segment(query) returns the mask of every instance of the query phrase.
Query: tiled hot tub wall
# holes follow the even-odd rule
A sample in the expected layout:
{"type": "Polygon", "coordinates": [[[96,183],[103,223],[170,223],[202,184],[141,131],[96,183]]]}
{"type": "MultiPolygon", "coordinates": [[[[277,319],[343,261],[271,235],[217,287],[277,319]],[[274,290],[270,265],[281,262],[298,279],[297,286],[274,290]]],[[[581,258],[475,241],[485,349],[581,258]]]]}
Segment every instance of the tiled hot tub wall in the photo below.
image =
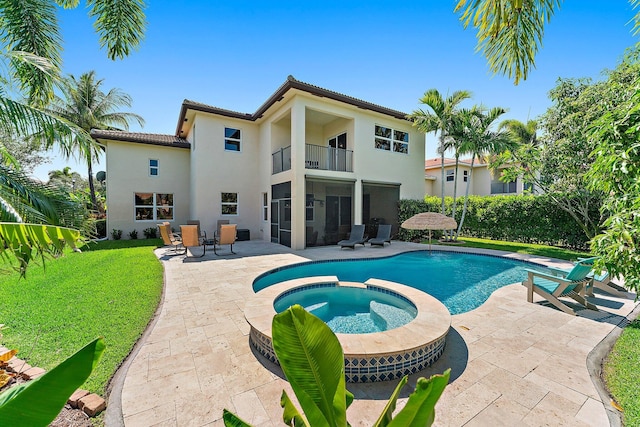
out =
{"type": "MultiPolygon", "coordinates": [[[[346,381],[354,383],[383,381],[400,378],[405,375],[413,374],[431,365],[442,355],[445,347],[445,335],[438,340],[421,347],[392,354],[383,354],[352,357],[345,355],[345,371],[346,381]]],[[[263,334],[252,327],[250,333],[250,343],[259,353],[274,363],[279,364],[273,349],[271,338],[263,334]]]]}

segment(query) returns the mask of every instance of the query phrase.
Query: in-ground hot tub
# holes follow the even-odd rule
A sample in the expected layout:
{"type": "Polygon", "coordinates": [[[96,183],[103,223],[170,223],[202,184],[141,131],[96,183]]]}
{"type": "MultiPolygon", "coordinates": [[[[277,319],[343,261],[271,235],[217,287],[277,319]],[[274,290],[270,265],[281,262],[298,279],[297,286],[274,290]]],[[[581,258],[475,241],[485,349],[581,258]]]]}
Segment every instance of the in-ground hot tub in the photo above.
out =
{"type": "Polygon", "coordinates": [[[276,311],[274,303],[280,311],[295,303],[311,302],[307,309],[326,311],[334,318],[357,316],[355,309],[345,317],[341,306],[357,305],[368,308],[361,313],[361,317],[371,317],[375,327],[381,330],[350,333],[336,332],[344,352],[346,381],[351,382],[369,382],[396,379],[408,374],[416,373],[435,362],[444,351],[445,339],[451,325],[451,315],[444,305],[435,298],[419,290],[392,282],[372,278],[363,284],[339,282],[335,276],[321,276],[296,279],[269,286],[254,295],[245,305],[245,316],[251,327],[250,342],[253,347],[272,362],[278,363],[272,346],[271,323],[276,311]],[[410,316],[396,325],[394,315],[410,316]],[[331,296],[323,301],[315,299],[323,293],[331,296]],[[330,307],[332,298],[337,299],[332,310],[330,307]]]}
{"type": "Polygon", "coordinates": [[[394,329],[404,325],[413,320],[417,314],[417,309],[411,301],[399,294],[380,287],[364,287],[351,284],[340,284],[333,282],[301,286],[291,289],[278,296],[274,302],[275,312],[280,313],[296,303],[302,306],[308,311],[321,319],[336,333],[352,334],[381,332],[394,329]]]}

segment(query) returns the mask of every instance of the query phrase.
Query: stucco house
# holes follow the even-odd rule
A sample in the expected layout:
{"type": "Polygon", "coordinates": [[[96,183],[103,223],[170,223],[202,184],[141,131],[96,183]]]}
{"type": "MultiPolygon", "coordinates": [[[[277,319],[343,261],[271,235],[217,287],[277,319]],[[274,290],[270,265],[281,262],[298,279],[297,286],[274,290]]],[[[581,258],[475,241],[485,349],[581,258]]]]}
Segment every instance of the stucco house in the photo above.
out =
{"type": "MultiPolygon", "coordinates": [[[[520,178],[512,182],[500,182],[500,170],[493,173],[489,170],[488,165],[484,159],[480,158],[475,160],[471,174],[471,159],[460,159],[458,163],[458,177],[455,176],[455,158],[444,158],[445,178],[445,196],[453,196],[454,184],[457,179],[457,194],[460,196],[465,194],[468,179],[471,176],[469,194],[482,196],[504,194],[521,194],[526,190],[532,188],[520,178]]],[[[442,193],[441,174],[442,158],[426,159],[424,166],[425,194],[440,197],[442,193]]]]}
{"type": "Polygon", "coordinates": [[[139,232],[167,220],[176,229],[190,219],[200,219],[203,230],[214,232],[218,220],[228,220],[253,239],[263,239],[299,249],[309,246],[334,244],[346,236],[353,224],[366,224],[371,234],[378,223],[398,224],[397,203],[399,199],[424,197],[425,137],[412,126],[405,113],[302,82],[290,76],[254,113],[241,113],[187,100],[182,103],[175,134],[169,135],[93,130],[91,135],[106,148],[107,230],[121,229],[125,235],[134,228],[139,232]]]}

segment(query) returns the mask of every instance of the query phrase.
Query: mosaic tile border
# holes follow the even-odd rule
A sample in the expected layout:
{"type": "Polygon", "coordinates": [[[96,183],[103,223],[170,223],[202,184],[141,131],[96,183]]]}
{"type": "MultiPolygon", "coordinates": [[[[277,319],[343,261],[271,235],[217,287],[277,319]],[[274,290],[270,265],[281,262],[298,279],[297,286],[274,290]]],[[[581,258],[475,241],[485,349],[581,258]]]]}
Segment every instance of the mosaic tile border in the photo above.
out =
{"type": "MultiPolygon", "coordinates": [[[[356,383],[376,382],[396,379],[419,372],[437,361],[444,351],[447,337],[443,336],[439,339],[416,349],[406,350],[393,354],[386,354],[363,356],[345,357],[345,377],[347,382],[356,383]]],[[[256,351],[273,363],[280,365],[274,352],[271,338],[251,327],[250,336],[250,343],[256,351]]]]}

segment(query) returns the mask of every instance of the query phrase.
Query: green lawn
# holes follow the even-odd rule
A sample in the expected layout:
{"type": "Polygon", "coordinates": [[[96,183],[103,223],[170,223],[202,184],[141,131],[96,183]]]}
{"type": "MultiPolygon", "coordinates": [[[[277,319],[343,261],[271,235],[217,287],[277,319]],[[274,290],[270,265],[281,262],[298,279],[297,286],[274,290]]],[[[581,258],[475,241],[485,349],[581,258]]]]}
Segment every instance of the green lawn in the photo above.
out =
{"type": "Polygon", "coordinates": [[[83,387],[93,392],[103,395],[106,384],[122,361],[128,354],[156,310],[162,293],[163,274],[161,265],[153,253],[153,249],[162,244],[160,239],[130,241],[132,240],[98,242],[82,248],[82,253],[66,253],[62,258],[46,260],[44,267],[34,264],[29,266],[26,279],[20,279],[17,273],[0,275],[0,322],[5,324],[2,341],[6,347],[19,349],[19,356],[32,365],[50,369],[99,335],[105,338],[107,348],[95,371],[83,387]]]}
{"type": "MultiPolygon", "coordinates": [[[[535,244],[528,244],[493,240],[467,237],[461,237],[458,239],[466,243],[462,244],[455,244],[456,246],[491,249],[549,257],[565,260],[573,261],[580,257],[584,257],[589,255],[588,253],[550,246],[535,244]]],[[[439,243],[432,240],[432,244],[448,245],[446,243],[439,243]]]]}
{"type": "Polygon", "coordinates": [[[604,368],[604,375],[607,385],[615,400],[623,409],[625,426],[640,426],[640,318],[636,320],[626,327],[607,359],[604,368]]]}

